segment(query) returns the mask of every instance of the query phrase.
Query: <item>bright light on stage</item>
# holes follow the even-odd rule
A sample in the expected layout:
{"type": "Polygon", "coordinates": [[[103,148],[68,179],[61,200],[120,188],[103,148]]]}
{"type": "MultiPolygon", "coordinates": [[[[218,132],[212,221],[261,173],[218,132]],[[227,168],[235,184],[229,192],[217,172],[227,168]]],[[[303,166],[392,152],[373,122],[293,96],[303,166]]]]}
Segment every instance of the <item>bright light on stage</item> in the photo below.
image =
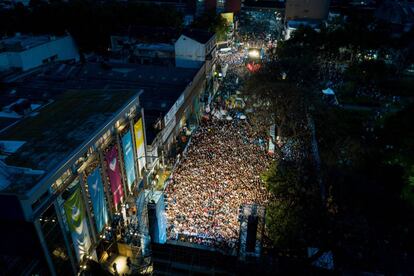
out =
{"type": "Polygon", "coordinates": [[[259,58],[260,56],[260,52],[256,49],[251,49],[253,50],[249,50],[248,54],[250,58],[259,58]]]}

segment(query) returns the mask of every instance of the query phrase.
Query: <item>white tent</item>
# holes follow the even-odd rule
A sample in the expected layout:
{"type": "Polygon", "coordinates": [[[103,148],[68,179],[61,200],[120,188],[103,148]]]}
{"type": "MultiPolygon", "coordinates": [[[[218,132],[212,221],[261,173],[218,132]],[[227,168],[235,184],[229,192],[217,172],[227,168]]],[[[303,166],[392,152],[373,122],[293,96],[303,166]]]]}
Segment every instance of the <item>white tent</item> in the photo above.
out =
{"type": "Polygon", "coordinates": [[[335,92],[330,88],[326,88],[328,89],[322,90],[322,93],[325,95],[335,95],[335,92]]]}

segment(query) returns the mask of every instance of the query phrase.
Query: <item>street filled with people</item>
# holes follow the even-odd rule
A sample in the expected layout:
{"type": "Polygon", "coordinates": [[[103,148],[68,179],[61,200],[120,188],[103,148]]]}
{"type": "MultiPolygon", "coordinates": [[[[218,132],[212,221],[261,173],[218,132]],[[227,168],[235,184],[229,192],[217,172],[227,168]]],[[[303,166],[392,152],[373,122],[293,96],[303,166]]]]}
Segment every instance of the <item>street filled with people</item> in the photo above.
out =
{"type": "Polygon", "coordinates": [[[219,89],[213,98],[208,101],[205,113],[198,128],[192,133],[192,137],[177,166],[173,171],[165,191],[168,239],[188,242],[231,251],[237,248],[240,231],[239,215],[241,207],[245,204],[254,204],[266,206],[270,199],[270,195],[263,183],[260,176],[270,165],[275,156],[268,153],[269,126],[255,123],[254,111],[246,109],[241,93],[245,80],[251,73],[246,66],[249,45],[258,38],[245,36],[242,43],[235,43],[231,46],[218,53],[218,68],[220,83],[219,89]]]}
{"type": "Polygon", "coordinates": [[[210,120],[203,122],[193,136],[187,152],[180,164],[173,174],[173,180],[167,188],[166,192],[167,200],[167,218],[169,222],[169,238],[183,240],[221,248],[235,248],[239,234],[239,225],[238,221],[239,209],[243,204],[254,204],[265,205],[268,200],[268,195],[259,175],[269,166],[271,159],[260,145],[261,133],[256,133],[246,120],[237,119],[230,121],[217,119],[213,116],[210,120]]]}

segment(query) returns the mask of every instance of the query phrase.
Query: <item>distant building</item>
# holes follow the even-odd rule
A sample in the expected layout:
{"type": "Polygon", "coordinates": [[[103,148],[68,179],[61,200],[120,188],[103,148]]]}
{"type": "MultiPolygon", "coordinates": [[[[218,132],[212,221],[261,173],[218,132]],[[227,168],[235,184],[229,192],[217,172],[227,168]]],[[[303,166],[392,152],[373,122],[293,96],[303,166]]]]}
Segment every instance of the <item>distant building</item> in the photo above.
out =
{"type": "Polygon", "coordinates": [[[194,4],[193,4],[195,8],[195,13],[196,15],[200,15],[206,12],[212,12],[212,11],[217,13],[228,12],[232,12],[237,13],[240,11],[241,7],[241,0],[195,0],[194,4]]]}
{"type": "Polygon", "coordinates": [[[225,5],[225,12],[232,12],[236,14],[240,12],[241,8],[241,0],[226,0],[225,5]]]}
{"type": "Polygon", "coordinates": [[[174,64],[175,53],[173,44],[165,43],[136,43],[123,42],[122,38],[115,36],[111,36],[112,45],[112,49],[118,49],[118,51],[113,51],[110,58],[112,62],[132,63],[147,64],[174,64]],[[121,42],[122,40],[122,44],[118,44],[121,42]]]}
{"type": "Polygon", "coordinates": [[[70,35],[66,35],[60,37],[44,35],[40,36],[36,36],[16,34],[14,37],[6,38],[0,40],[0,71],[4,71],[12,69],[17,69],[25,71],[35,68],[47,63],[58,61],[79,61],[80,56],[76,45],[73,39],[70,35]]]}
{"type": "Polygon", "coordinates": [[[111,36],[111,48],[110,61],[113,62],[134,63],[147,64],[169,64],[174,65],[175,54],[174,49],[174,43],[180,35],[180,32],[174,28],[144,27],[131,27],[118,34],[111,36]]]}
{"type": "Polygon", "coordinates": [[[243,10],[274,10],[279,12],[284,11],[285,7],[285,0],[241,0],[241,5],[243,10]]]}
{"type": "Polygon", "coordinates": [[[374,13],[377,19],[387,22],[391,27],[394,34],[398,34],[410,31],[414,26],[414,3],[405,1],[385,1],[374,13]]]}
{"type": "Polygon", "coordinates": [[[189,7],[189,4],[193,1],[197,1],[195,0],[136,0],[133,2],[150,5],[156,5],[171,8],[173,8],[180,12],[187,12],[189,7]]]}
{"type": "Polygon", "coordinates": [[[329,10],[329,0],[286,0],[285,16],[286,20],[299,19],[312,19],[323,20],[327,18],[329,10]]]}
{"type": "Polygon", "coordinates": [[[217,89],[217,82],[214,77],[214,72],[216,69],[216,65],[215,65],[217,57],[216,50],[217,52],[216,38],[215,34],[200,30],[185,30],[175,44],[175,61],[176,67],[189,68],[198,68],[204,64],[207,90],[214,93],[217,89]]]}
{"type": "Polygon", "coordinates": [[[212,66],[207,66],[214,61],[216,56],[216,36],[215,34],[200,30],[188,30],[183,32],[183,33],[175,43],[175,55],[176,67],[191,68],[197,68],[206,62],[207,68],[212,66]]]}
{"type": "Polygon", "coordinates": [[[25,6],[29,6],[30,2],[30,0],[13,0],[9,1],[11,2],[16,5],[16,4],[20,3],[24,5],[25,6]]]}

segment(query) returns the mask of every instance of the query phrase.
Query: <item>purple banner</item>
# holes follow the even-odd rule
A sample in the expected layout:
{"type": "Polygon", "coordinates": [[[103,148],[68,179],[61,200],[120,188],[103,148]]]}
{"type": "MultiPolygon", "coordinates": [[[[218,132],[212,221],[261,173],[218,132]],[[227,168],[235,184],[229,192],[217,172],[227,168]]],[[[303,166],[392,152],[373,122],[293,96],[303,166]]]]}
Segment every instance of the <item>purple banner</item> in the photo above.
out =
{"type": "Polygon", "coordinates": [[[123,196],[123,192],[121,179],[119,163],[118,156],[118,151],[116,145],[106,153],[105,157],[107,164],[108,170],[108,174],[110,181],[111,189],[113,196],[113,200],[116,207],[116,209],[118,205],[122,200],[123,196]]]}

